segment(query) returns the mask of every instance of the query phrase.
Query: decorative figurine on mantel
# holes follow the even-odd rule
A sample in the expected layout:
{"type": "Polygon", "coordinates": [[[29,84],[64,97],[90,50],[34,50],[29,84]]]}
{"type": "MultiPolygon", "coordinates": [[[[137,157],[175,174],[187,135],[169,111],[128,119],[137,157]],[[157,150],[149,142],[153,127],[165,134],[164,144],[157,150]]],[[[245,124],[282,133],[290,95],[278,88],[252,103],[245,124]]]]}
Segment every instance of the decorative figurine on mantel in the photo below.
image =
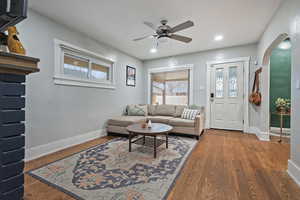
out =
{"type": "Polygon", "coordinates": [[[15,53],[25,55],[26,53],[26,51],[19,39],[17,35],[19,34],[15,26],[10,26],[12,27],[8,27],[8,46],[9,50],[11,53],[15,53]]]}
{"type": "Polygon", "coordinates": [[[24,55],[26,54],[26,51],[19,39],[17,35],[19,34],[15,26],[11,26],[7,28],[8,32],[8,37],[4,32],[0,32],[0,40],[1,50],[5,52],[7,52],[7,45],[10,52],[13,53],[24,55]]]}

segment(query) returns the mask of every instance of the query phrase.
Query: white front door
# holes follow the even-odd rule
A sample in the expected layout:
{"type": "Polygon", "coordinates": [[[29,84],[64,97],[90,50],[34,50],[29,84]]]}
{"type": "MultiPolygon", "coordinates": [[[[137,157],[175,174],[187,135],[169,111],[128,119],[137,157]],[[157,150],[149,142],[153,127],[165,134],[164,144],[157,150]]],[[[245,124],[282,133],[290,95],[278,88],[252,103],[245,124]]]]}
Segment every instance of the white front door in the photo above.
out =
{"type": "Polygon", "coordinates": [[[211,98],[211,128],[223,129],[234,130],[243,130],[243,109],[244,87],[243,63],[238,62],[236,63],[230,63],[213,65],[211,72],[211,94],[209,94],[211,98]]]}

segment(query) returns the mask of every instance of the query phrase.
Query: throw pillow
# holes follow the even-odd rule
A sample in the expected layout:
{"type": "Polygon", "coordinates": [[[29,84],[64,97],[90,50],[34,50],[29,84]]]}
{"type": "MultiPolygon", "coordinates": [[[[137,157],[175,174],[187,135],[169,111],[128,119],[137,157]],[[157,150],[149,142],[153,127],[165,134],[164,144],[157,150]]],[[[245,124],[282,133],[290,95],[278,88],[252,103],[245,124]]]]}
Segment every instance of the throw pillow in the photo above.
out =
{"type": "Polygon", "coordinates": [[[183,112],[181,116],[182,119],[186,119],[195,120],[196,116],[201,113],[200,112],[199,110],[187,109],[186,107],[183,111],[183,112]]]}
{"type": "Polygon", "coordinates": [[[147,116],[148,112],[147,105],[128,105],[127,108],[127,112],[128,116],[147,116]]]}
{"type": "Polygon", "coordinates": [[[181,117],[182,114],[184,109],[188,107],[184,105],[176,105],[175,112],[173,115],[175,117],[181,117]]]}
{"type": "Polygon", "coordinates": [[[156,105],[149,104],[148,107],[148,114],[150,115],[154,115],[156,107],[156,105]]]}

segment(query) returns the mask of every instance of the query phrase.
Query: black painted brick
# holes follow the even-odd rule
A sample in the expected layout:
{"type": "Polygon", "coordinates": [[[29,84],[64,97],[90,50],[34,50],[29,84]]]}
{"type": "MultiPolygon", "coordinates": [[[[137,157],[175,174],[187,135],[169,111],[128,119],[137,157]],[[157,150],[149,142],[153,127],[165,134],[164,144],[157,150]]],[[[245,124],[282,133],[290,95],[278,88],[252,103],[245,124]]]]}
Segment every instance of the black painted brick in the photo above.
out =
{"type": "Polygon", "coordinates": [[[25,75],[20,75],[10,74],[6,74],[0,73],[0,81],[7,82],[21,83],[25,82],[26,78],[25,75]]]}
{"type": "Polygon", "coordinates": [[[22,121],[25,121],[25,111],[23,110],[0,110],[0,124],[10,123],[14,123],[22,121]]]}
{"type": "Polygon", "coordinates": [[[20,162],[12,163],[11,163],[7,165],[2,165],[1,168],[0,172],[1,172],[0,176],[2,180],[5,179],[15,176],[19,174],[23,173],[24,166],[24,162],[22,161],[18,161],[20,162]]]}
{"type": "Polygon", "coordinates": [[[18,83],[14,83],[0,82],[0,96],[21,96],[25,95],[25,85],[23,84],[18,83]]]}
{"type": "Polygon", "coordinates": [[[8,137],[21,135],[25,133],[25,125],[22,123],[16,123],[14,124],[4,124],[0,125],[0,137],[8,137]]]}
{"type": "Polygon", "coordinates": [[[8,179],[2,180],[2,182],[0,182],[0,190],[1,190],[0,192],[5,193],[11,191],[12,191],[17,188],[18,188],[24,184],[24,174],[19,174],[21,175],[18,175],[14,177],[12,177],[8,179]]]}
{"type": "Polygon", "coordinates": [[[23,198],[24,191],[24,187],[22,186],[21,186],[17,188],[16,189],[9,192],[5,193],[2,194],[2,199],[0,200],[22,200],[23,198]]]}
{"type": "Polygon", "coordinates": [[[0,110],[6,110],[17,109],[21,109],[25,107],[25,98],[23,97],[13,97],[4,96],[0,97],[0,110]]]}
{"type": "Polygon", "coordinates": [[[6,165],[11,163],[16,162],[23,160],[25,155],[25,151],[24,148],[22,148],[15,150],[6,152],[2,152],[3,156],[2,157],[2,165],[6,165]]]}
{"type": "Polygon", "coordinates": [[[22,136],[8,137],[4,138],[0,138],[0,149],[4,152],[11,151],[21,148],[25,146],[25,139],[24,135],[20,135],[22,136]]]}

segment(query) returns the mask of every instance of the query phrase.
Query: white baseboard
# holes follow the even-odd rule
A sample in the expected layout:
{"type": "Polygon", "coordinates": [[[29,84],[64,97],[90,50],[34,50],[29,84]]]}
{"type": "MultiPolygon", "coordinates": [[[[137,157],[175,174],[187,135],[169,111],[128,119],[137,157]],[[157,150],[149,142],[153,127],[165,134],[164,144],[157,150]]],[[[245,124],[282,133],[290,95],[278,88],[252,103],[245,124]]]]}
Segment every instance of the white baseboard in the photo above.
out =
{"type": "Polygon", "coordinates": [[[256,134],[260,131],[257,127],[249,127],[245,130],[244,131],[245,133],[256,134]]]}
{"type": "Polygon", "coordinates": [[[249,133],[254,134],[258,137],[259,140],[264,141],[270,141],[270,134],[267,132],[262,132],[259,128],[255,127],[249,127],[245,132],[249,133]]]}
{"type": "MultiPolygon", "coordinates": [[[[270,135],[279,136],[280,136],[280,128],[276,127],[271,127],[270,130],[270,135]]],[[[282,137],[285,137],[290,138],[291,133],[291,129],[289,128],[283,128],[282,130],[283,134],[282,137]]]]}
{"type": "Polygon", "coordinates": [[[83,143],[97,138],[102,137],[106,135],[104,130],[97,130],[87,133],[83,134],[73,137],[60,140],[56,141],[46,144],[26,149],[25,154],[25,161],[28,161],[33,160],[46,155],[50,154],[69,147],[83,143]]]}
{"type": "Polygon", "coordinates": [[[295,181],[298,186],[300,186],[300,167],[295,164],[292,160],[288,160],[288,168],[287,172],[291,178],[295,181]]]}
{"type": "Polygon", "coordinates": [[[269,132],[264,132],[260,131],[257,135],[257,138],[258,136],[259,140],[264,141],[270,141],[270,136],[269,132]]]}
{"type": "MultiPolygon", "coordinates": [[[[273,136],[280,137],[280,135],[280,134],[275,133],[271,132],[270,131],[270,136],[273,136]]],[[[284,135],[284,133],[281,137],[286,138],[290,138],[290,136],[288,135],[284,135]]]]}

